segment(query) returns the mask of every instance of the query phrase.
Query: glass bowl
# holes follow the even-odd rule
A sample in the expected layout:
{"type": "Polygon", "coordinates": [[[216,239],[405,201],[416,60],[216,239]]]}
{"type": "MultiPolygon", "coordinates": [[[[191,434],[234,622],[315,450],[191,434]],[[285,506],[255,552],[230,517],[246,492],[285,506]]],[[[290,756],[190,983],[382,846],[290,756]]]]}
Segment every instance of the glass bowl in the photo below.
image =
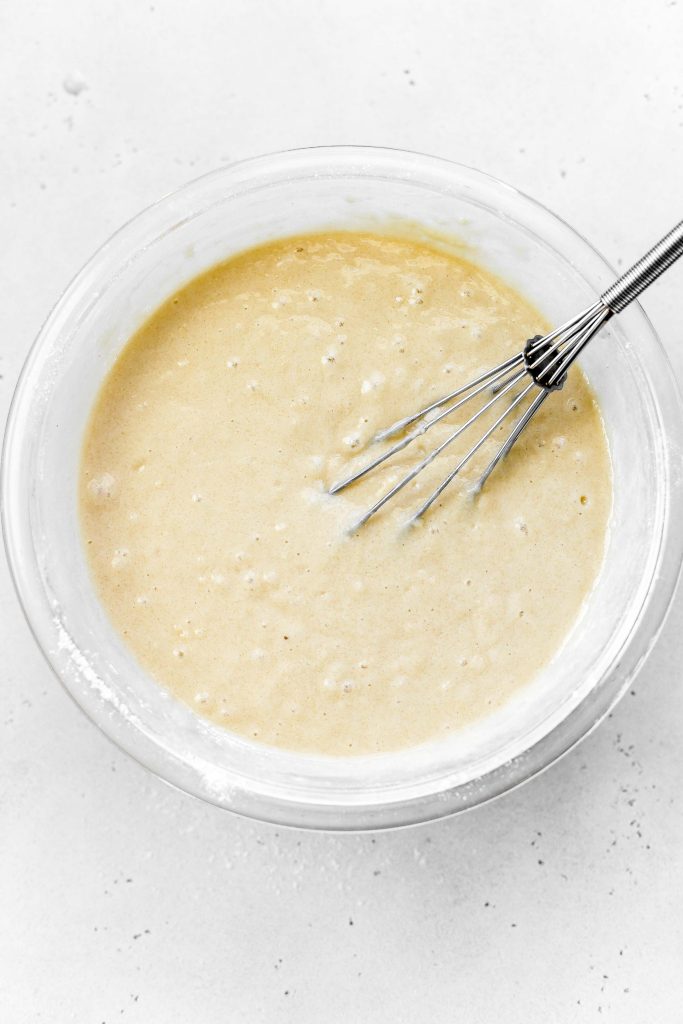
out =
{"type": "Polygon", "coordinates": [[[373,829],[411,824],[460,811],[503,793],[548,766],[598,723],[626,688],[654,642],[673,595],[683,549],[682,415],[671,366],[642,309],[635,303],[589,346],[582,363],[599,397],[611,447],[614,476],[614,496],[604,565],[577,623],[560,652],[538,678],[499,711],[448,740],[390,754],[338,759],[290,753],[252,743],[205,721],[148,677],[112,628],[93,588],[80,538],[77,511],[77,482],[81,441],[88,414],[103,379],[134,330],[171,293],[205,268],[243,249],[277,237],[329,228],[407,231],[430,237],[456,236],[466,254],[519,288],[555,324],[589,304],[617,275],[578,234],[530,198],[478,171],[427,156],[373,148],[333,147],[274,154],[227,167],[191,183],[143,212],[111,238],[69,286],[35,341],[17,387],[6,431],[2,475],[4,533],[10,566],[26,617],[51,666],[75,701],[112,740],[168,783],[223,807],[276,823],[326,829],[373,829]]]}

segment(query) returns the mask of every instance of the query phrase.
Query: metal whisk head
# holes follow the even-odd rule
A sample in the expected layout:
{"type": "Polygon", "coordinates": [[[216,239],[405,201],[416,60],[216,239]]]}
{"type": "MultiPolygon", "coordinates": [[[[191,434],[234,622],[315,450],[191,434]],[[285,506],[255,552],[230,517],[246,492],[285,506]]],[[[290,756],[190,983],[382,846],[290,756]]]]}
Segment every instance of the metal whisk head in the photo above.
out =
{"type": "Polygon", "coordinates": [[[411,523],[419,520],[485,443],[517,409],[522,410],[512,429],[482,473],[474,490],[480,491],[493,470],[508,453],[550,392],[561,388],[566,380],[568,369],[594,335],[613,313],[603,302],[599,302],[546,335],[529,339],[522,351],[463,386],[378,433],[373,440],[379,442],[400,438],[364,467],[331,487],[328,493],[335,494],[359,480],[401,451],[434,426],[476,399],[480,400],[480,406],[441,443],[420,461],[394,486],[381,497],[355,524],[354,531],[364,524],[447,448],[502,400],[504,410],[475,442],[412,516],[411,523]]]}
{"type": "Polygon", "coordinates": [[[538,336],[529,340],[522,351],[465,385],[378,433],[373,441],[380,442],[399,437],[397,441],[363,468],[331,487],[329,493],[335,494],[359,480],[474,399],[479,398],[483,403],[473,414],[415,466],[368,510],[354,526],[356,531],[458,438],[499,402],[508,396],[508,404],[413,515],[412,522],[420,519],[494,432],[519,408],[520,414],[511,431],[481,475],[474,490],[480,491],[493,470],[508,453],[549,394],[563,386],[569,368],[595,334],[612,315],[620,312],[683,254],[683,221],[678,224],[606,290],[595,304],[543,337],[538,336]]]}

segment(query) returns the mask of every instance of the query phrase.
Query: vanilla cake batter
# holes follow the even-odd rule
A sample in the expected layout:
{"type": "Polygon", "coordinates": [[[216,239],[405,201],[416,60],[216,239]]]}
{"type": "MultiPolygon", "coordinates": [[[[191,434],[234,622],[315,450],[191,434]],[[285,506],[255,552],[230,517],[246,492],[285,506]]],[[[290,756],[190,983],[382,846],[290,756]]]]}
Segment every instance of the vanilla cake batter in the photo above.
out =
{"type": "Polygon", "coordinates": [[[242,254],[192,281],[161,307],[132,338],[104,383],[84,440],[80,495],[82,530],[91,569],[104,607],[142,665],[163,685],[201,714],[245,737],[292,750],[342,755],[394,750],[446,735],[497,707],[549,662],[573,623],[601,565],[611,496],[609,456],[599,410],[584,376],[575,367],[563,391],[550,398],[476,501],[466,492],[503,436],[493,438],[416,529],[404,530],[404,522],[468,447],[449,449],[355,536],[345,528],[454,428],[442,423],[367,479],[333,498],[325,490],[368,456],[363,447],[380,429],[509,356],[547,326],[525,299],[489,273],[455,256],[413,241],[341,232],[280,241],[242,254]]]}

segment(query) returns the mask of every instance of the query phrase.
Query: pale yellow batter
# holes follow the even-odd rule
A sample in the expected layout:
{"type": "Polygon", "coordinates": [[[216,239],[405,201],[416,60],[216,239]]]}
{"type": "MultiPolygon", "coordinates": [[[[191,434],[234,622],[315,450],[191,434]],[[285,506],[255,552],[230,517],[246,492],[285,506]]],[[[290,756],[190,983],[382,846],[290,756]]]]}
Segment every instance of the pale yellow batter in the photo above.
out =
{"type": "Polygon", "coordinates": [[[368,454],[361,449],[377,430],[507,358],[547,325],[522,297],[484,270],[426,245],[365,234],[338,233],[289,239],[245,253],[193,281],[162,306],[133,337],[105,382],[86,433],[81,474],[81,518],[88,558],[103,605],[141,663],[157,680],[203,715],[246,737],[293,750],[348,754],[393,750],[443,736],[494,708],[536,675],[563,642],[600,567],[611,498],[609,456],[598,407],[583,375],[574,368],[563,391],[551,398],[476,501],[466,491],[499,442],[493,439],[418,528],[406,531],[402,524],[457,460],[458,448],[450,449],[358,534],[348,537],[344,528],[454,427],[439,425],[385,467],[338,497],[325,490],[368,454]]]}

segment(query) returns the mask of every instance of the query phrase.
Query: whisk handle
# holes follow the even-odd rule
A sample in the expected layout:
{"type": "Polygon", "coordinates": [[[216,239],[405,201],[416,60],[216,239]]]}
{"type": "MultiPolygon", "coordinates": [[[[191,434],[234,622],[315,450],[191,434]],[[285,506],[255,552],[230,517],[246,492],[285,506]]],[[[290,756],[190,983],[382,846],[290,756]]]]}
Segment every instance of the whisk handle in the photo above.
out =
{"type": "Polygon", "coordinates": [[[622,274],[599,298],[615,315],[620,312],[666,270],[677,259],[683,255],[683,221],[681,221],[629,269],[622,274]]]}

